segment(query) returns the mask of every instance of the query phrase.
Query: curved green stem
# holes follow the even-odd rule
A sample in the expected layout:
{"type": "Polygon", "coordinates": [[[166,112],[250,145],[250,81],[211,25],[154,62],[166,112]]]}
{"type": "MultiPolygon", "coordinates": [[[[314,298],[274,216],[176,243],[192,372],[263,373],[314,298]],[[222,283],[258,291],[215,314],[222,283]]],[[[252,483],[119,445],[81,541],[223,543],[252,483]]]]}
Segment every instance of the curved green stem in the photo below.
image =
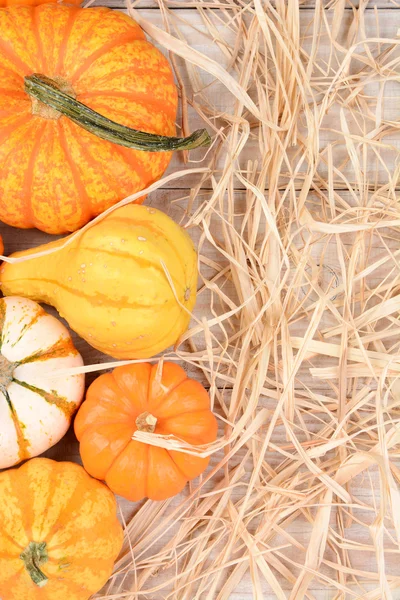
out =
{"type": "Polygon", "coordinates": [[[78,125],[101,138],[116,144],[139,150],[154,152],[184,150],[188,150],[203,146],[208,146],[211,142],[211,138],[205,129],[198,130],[186,138],[170,137],[147,133],[121,125],[101,115],[60,90],[56,82],[41,74],[34,74],[25,77],[25,91],[34,98],[70,119],[78,125]]]}
{"type": "Polygon", "coordinates": [[[48,556],[46,548],[46,542],[30,542],[27,548],[21,553],[20,557],[24,564],[33,582],[39,587],[43,587],[48,581],[47,576],[41,571],[40,566],[48,561],[48,556]]]}

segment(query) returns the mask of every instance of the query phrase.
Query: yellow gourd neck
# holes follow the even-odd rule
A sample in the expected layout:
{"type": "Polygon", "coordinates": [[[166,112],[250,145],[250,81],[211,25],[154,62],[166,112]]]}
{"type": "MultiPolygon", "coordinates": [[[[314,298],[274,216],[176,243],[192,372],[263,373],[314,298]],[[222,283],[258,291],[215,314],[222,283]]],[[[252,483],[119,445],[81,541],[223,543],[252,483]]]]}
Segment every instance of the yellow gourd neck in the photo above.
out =
{"type": "Polygon", "coordinates": [[[43,250],[59,247],[65,240],[62,239],[40,247],[17,253],[12,257],[27,259],[20,262],[12,263],[3,263],[0,270],[1,274],[1,290],[5,296],[10,295],[27,297],[45,302],[51,299],[54,286],[51,281],[58,278],[59,274],[62,270],[60,263],[63,259],[63,250],[37,257],[29,258],[30,255],[39,253],[43,250]]]}

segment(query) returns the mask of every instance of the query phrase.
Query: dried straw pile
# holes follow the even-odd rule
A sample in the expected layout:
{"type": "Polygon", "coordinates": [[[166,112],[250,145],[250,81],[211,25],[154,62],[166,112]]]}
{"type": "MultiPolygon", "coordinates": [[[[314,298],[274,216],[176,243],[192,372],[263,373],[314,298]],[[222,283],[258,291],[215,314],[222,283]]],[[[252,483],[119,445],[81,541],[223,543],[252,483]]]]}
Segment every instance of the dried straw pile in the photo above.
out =
{"type": "MultiPolygon", "coordinates": [[[[165,503],[146,503],[127,520],[125,552],[101,599],[244,599],[361,598],[365,600],[399,598],[400,470],[396,467],[400,438],[400,320],[400,209],[396,190],[399,183],[399,115],[400,38],[385,39],[380,36],[379,12],[361,8],[349,10],[344,1],[333,2],[329,11],[317,0],[315,11],[301,10],[298,0],[281,0],[160,2],[157,28],[142,11],[129,10],[151,37],[171,53],[181,87],[183,132],[195,127],[197,113],[216,137],[207,156],[195,155],[169,186],[191,187],[190,192],[165,191],[164,203],[176,199],[174,212],[198,241],[202,271],[199,301],[191,328],[173,356],[208,383],[214,407],[220,416],[221,434],[217,444],[203,450],[212,454],[212,469],[183,496],[165,503]],[[186,16],[169,9],[191,7],[186,16]],[[204,169],[203,173],[189,175],[188,169],[204,169]],[[202,52],[192,46],[202,44],[202,52]]],[[[152,442],[167,446],[180,442],[153,438],[152,442]]]]}
{"type": "MultiPolygon", "coordinates": [[[[97,600],[171,599],[184,600],[355,598],[373,600],[400,597],[400,507],[398,459],[400,438],[400,271],[399,142],[400,38],[386,39],[380,35],[379,11],[367,10],[363,0],[358,10],[338,0],[327,9],[317,0],[315,11],[301,9],[297,0],[201,0],[159,2],[159,10],[136,12],[134,5],[128,10],[151,37],[171,54],[181,87],[183,132],[205,123],[216,141],[206,155],[200,151],[156,185],[149,201],[166,208],[187,227],[199,245],[202,287],[191,328],[170,358],[182,361],[191,374],[206,382],[221,423],[219,442],[201,451],[212,454],[211,469],[182,496],[166,502],[121,506],[126,519],[126,542],[114,576],[97,600]],[[172,9],[189,7],[186,13],[172,9]]],[[[146,441],[188,452],[197,451],[177,441],[139,433],[146,441]]]]}

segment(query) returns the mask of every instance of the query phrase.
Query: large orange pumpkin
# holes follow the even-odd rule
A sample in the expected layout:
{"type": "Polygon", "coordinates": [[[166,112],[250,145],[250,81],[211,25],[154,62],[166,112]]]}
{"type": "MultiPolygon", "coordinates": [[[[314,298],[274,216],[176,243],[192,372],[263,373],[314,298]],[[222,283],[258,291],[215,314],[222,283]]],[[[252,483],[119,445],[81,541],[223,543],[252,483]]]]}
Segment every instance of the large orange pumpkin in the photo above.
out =
{"type": "Polygon", "coordinates": [[[112,491],[132,501],[137,501],[145,497],[155,500],[163,500],[180,492],[188,481],[200,475],[208,465],[209,459],[145,444],[131,438],[137,429],[149,432],[175,436],[194,445],[205,444],[216,440],[218,422],[210,410],[210,401],[207,392],[199,382],[189,379],[183,369],[175,364],[167,362],[161,366],[144,363],[118,367],[113,372],[102,375],[90,386],[86,398],[77,415],[75,422],[75,431],[80,444],[80,451],[84,467],[92,476],[105,481],[112,491]]]}
{"type": "Polygon", "coordinates": [[[117,201],[148,186],[162,175],[170,160],[171,152],[145,152],[114,144],[85,130],[65,116],[29,95],[24,88],[24,78],[39,72],[50,78],[58,89],[112,120],[129,127],[171,137],[175,132],[177,93],[170,65],[164,56],[147,41],[139,25],[125,14],[105,8],[81,9],[46,3],[37,7],[10,7],[0,10],[0,73],[1,81],[0,110],[0,219],[10,225],[22,228],[36,227],[49,233],[74,231],[117,201]]]}

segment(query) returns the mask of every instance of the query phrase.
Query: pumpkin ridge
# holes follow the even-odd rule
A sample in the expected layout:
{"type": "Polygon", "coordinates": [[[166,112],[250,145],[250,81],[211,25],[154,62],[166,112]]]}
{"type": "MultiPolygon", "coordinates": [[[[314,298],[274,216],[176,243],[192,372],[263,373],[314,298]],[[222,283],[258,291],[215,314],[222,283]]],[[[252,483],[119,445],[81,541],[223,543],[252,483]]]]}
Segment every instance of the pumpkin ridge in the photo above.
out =
{"type": "Polygon", "coordinates": [[[27,94],[24,90],[24,83],[23,76],[22,76],[13,69],[11,67],[4,65],[0,64],[0,72],[3,71],[12,75],[13,76],[21,79],[20,84],[20,89],[23,94],[24,94],[25,98],[27,98],[27,94]]]}
{"type": "MultiPolygon", "coordinates": [[[[148,221],[128,217],[124,218],[116,216],[114,216],[112,212],[108,221],[109,223],[114,222],[127,223],[131,223],[135,226],[142,226],[148,230],[154,235],[161,238],[165,239],[166,237],[165,232],[161,228],[149,223],[148,221]]],[[[182,255],[176,250],[175,245],[170,243],[169,247],[174,253],[184,273],[186,270],[186,266],[182,259],[183,259],[182,255]]],[[[190,241],[193,247],[193,243],[190,237],[185,230],[184,230],[190,241]]],[[[152,207],[147,207],[150,209],[152,207]]]]}
{"type": "MultiPolygon", "coordinates": [[[[102,178],[105,179],[105,167],[104,162],[99,161],[95,150],[93,155],[89,146],[82,137],[82,128],[68,119],[65,119],[64,124],[64,130],[67,130],[66,135],[75,130],[79,132],[79,135],[71,135],[82,156],[89,165],[95,164],[102,173],[102,178]]],[[[112,204],[119,200],[121,195],[121,189],[112,170],[107,170],[107,180],[109,189],[113,191],[115,195],[114,200],[110,202],[112,204]]],[[[97,138],[97,142],[103,145],[108,145],[112,152],[118,153],[121,147],[99,138],[97,138]]],[[[131,170],[131,165],[127,163],[123,156],[124,165],[131,170]]],[[[135,167],[135,171],[141,176],[139,172],[139,167],[136,171],[136,164],[135,167]]],[[[88,134],[92,136],[94,134],[88,134]]]]}
{"type": "MultiPolygon", "coordinates": [[[[135,407],[135,405],[125,392],[121,387],[118,382],[115,376],[115,368],[112,372],[111,370],[111,375],[118,389],[123,397],[126,397],[129,402],[128,406],[132,407],[131,406],[135,407]]],[[[147,405],[148,403],[150,389],[151,369],[149,369],[147,381],[145,379],[146,387],[146,395],[145,393],[147,405]]],[[[139,415],[142,409],[140,408],[135,418],[139,415]]]]}
{"type": "Polygon", "coordinates": [[[176,462],[171,454],[172,453],[168,450],[167,449],[167,453],[174,464],[177,470],[187,481],[191,481],[192,479],[186,474],[185,474],[176,462]]]}
{"type": "Polygon", "coordinates": [[[6,400],[9,407],[11,416],[15,429],[17,437],[17,441],[19,452],[19,460],[22,461],[29,457],[28,449],[30,445],[26,439],[23,434],[23,428],[22,428],[19,420],[18,415],[12,403],[11,399],[7,390],[3,390],[3,394],[6,400]]]}
{"type": "MultiPolygon", "coordinates": [[[[132,442],[132,438],[129,438],[126,443],[114,457],[109,466],[105,474],[105,476],[104,480],[107,484],[107,476],[109,472],[115,463],[126,449],[131,442],[132,442]]],[[[98,423],[94,424],[84,431],[79,441],[81,442],[86,434],[91,434],[93,429],[97,429],[97,424],[98,423]]]]}
{"type": "MultiPolygon", "coordinates": [[[[158,420],[159,423],[162,424],[170,419],[174,419],[177,415],[178,416],[195,413],[204,412],[210,412],[210,409],[205,408],[203,409],[190,410],[184,411],[179,411],[175,416],[175,414],[168,417],[159,417],[158,420]]],[[[178,388],[180,384],[176,387],[178,388]]],[[[166,399],[165,397],[164,400],[166,399]]],[[[195,445],[197,444],[192,444],[195,445]]]]}
{"type": "MultiPolygon", "coordinates": [[[[83,524],[78,531],[87,533],[88,537],[92,535],[96,541],[98,534],[107,534],[103,537],[112,538],[112,526],[115,526],[118,522],[116,517],[115,523],[104,523],[101,514],[98,519],[93,521],[91,527],[88,527],[83,524]],[[97,527],[95,531],[93,531],[93,527],[97,527]]],[[[62,541],[52,545],[48,553],[48,562],[49,566],[56,566],[60,559],[61,558],[53,555],[61,552],[66,553],[66,548],[74,546],[74,538],[76,541],[76,532],[72,531],[68,537],[67,536],[63,537],[62,541]]],[[[109,562],[107,558],[101,557],[91,558],[92,554],[90,546],[86,549],[82,549],[82,553],[74,556],[74,565],[85,563],[87,559],[95,561],[95,565],[103,561],[107,563],[109,562]]],[[[95,483],[99,483],[98,479],[95,483]]]]}
{"type": "MultiPolygon", "coordinates": [[[[76,496],[80,488],[87,489],[87,481],[85,477],[80,478],[82,479],[75,479],[76,484],[74,489],[71,494],[66,504],[60,512],[57,518],[52,526],[49,530],[46,536],[46,540],[49,554],[52,550],[51,540],[57,532],[58,527],[58,523],[64,521],[65,515],[71,515],[70,507],[76,496]]],[[[60,465],[59,469],[60,471],[65,463],[61,462],[57,465],[60,465]]],[[[80,496],[83,501],[84,495],[85,494],[81,494],[80,496]]]]}
{"type": "MultiPolygon", "coordinates": [[[[0,129],[1,133],[1,136],[11,135],[17,133],[21,129],[31,129],[30,125],[32,124],[32,115],[23,115],[13,123],[9,125],[4,129],[0,129]]],[[[6,165],[10,156],[14,153],[16,145],[12,144],[9,150],[4,158],[0,167],[0,181],[1,179],[4,166],[6,165]]],[[[7,201],[5,201],[0,195],[0,207],[1,205],[5,206],[5,213],[9,212],[8,211],[7,201]]],[[[29,216],[31,213],[31,206],[29,201],[28,212],[29,216]]],[[[27,168],[27,175],[28,173],[28,166],[27,168]]]]}
{"type": "MultiPolygon", "coordinates": [[[[6,42],[0,37],[0,50],[2,50],[4,55],[16,68],[15,73],[20,76],[22,74],[18,71],[22,71],[23,75],[32,72],[33,69],[22,60],[15,52],[10,45],[6,42]]],[[[26,41],[21,39],[18,28],[13,17],[12,11],[8,11],[8,15],[10,19],[13,24],[13,30],[16,36],[24,43],[26,41]]]]}
{"type": "MultiPolygon", "coordinates": [[[[179,436],[169,430],[167,423],[167,422],[172,420],[185,414],[199,414],[204,413],[208,416],[210,413],[214,416],[210,409],[201,409],[199,410],[182,412],[176,415],[162,419],[160,419],[163,426],[167,425],[166,427],[160,427],[164,430],[162,434],[165,435],[173,435],[192,445],[197,446],[201,446],[209,442],[202,442],[196,441],[198,437],[196,434],[192,435],[189,433],[184,433],[179,435],[179,436]]],[[[204,435],[207,431],[206,430],[200,435],[204,435]]]]}
{"type": "Polygon", "coordinates": [[[66,417],[69,420],[75,412],[77,407],[76,403],[68,401],[65,397],[59,396],[57,392],[53,391],[49,392],[41,388],[39,388],[24,381],[21,381],[15,378],[12,381],[16,384],[37,394],[43,398],[48,404],[56,406],[66,417]]]}
{"type": "MultiPolygon", "coordinates": [[[[141,346],[141,351],[146,350],[155,346],[159,346],[159,345],[162,341],[163,340],[169,336],[173,330],[177,325],[176,321],[173,326],[160,338],[157,338],[156,341],[152,340],[150,345],[147,346],[143,343],[141,346]]],[[[175,344],[179,338],[180,336],[179,334],[177,338],[171,345],[175,344]]],[[[181,315],[181,311],[179,317],[179,319],[181,315]]],[[[153,356],[153,353],[150,355],[153,356]]]]}
{"type": "MultiPolygon", "coordinates": [[[[13,31],[15,35],[19,40],[23,46],[26,44],[26,40],[21,36],[19,25],[14,16],[14,13],[11,9],[8,13],[13,25],[13,31]]],[[[30,7],[29,15],[29,19],[32,24],[32,32],[35,38],[36,46],[38,51],[37,56],[35,54],[34,58],[38,58],[39,54],[39,48],[38,41],[34,29],[34,11],[33,7],[30,7]]],[[[35,64],[34,63],[32,66],[35,71],[35,64]]],[[[40,63],[36,63],[37,65],[40,63]]],[[[23,85],[22,88],[23,90],[23,85]]]]}
{"type": "MultiPolygon", "coordinates": [[[[127,418],[128,417],[124,417],[121,421],[115,421],[108,419],[107,420],[101,419],[96,419],[96,421],[92,423],[88,423],[88,424],[85,428],[80,431],[80,437],[76,436],[79,443],[83,438],[83,436],[87,434],[87,433],[91,433],[93,429],[95,429],[100,425],[122,425],[126,424],[127,418]]],[[[132,436],[136,430],[134,426],[133,427],[132,436]]],[[[85,402],[90,402],[90,400],[85,400],[85,402]]]]}
{"type": "Polygon", "coordinates": [[[63,123],[64,121],[62,118],[57,121],[58,125],[59,139],[60,145],[63,151],[71,172],[75,187],[80,201],[83,203],[86,214],[84,218],[89,220],[93,217],[93,213],[90,200],[83,183],[78,169],[75,164],[70,153],[66,138],[66,134],[63,123]]]}
{"type": "MultiPolygon", "coordinates": [[[[89,571],[92,575],[97,575],[101,570],[105,571],[107,575],[103,579],[101,586],[103,587],[107,582],[111,575],[113,570],[110,565],[110,560],[107,558],[93,558],[85,554],[81,559],[74,557],[74,571],[83,576],[89,571]]],[[[44,566],[42,570],[47,573],[47,576],[52,579],[55,575],[53,570],[57,572],[57,576],[60,572],[59,559],[55,558],[49,558],[47,562],[44,566]]],[[[92,599],[92,591],[87,587],[81,589],[81,593],[85,596],[79,595],[79,600],[87,600],[89,592],[92,599]]],[[[83,586],[72,579],[69,579],[68,584],[73,583],[73,585],[82,587],[83,586]]],[[[77,596],[73,596],[73,600],[78,600],[77,596]]],[[[67,600],[71,600],[70,595],[67,600]]]]}
{"type": "Polygon", "coordinates": [[[60,336],[60,338],[51,346],[28,356],[18,361],[17,365],[22,365],[37,361],[42,359],[57,358],[61,358],[72,355],[75,356],[79,354],[74,346],[71,338],[60,336]]]}
{"type": "MultiPolygon", "coordinates": [[[[24,115],[22,115],[12,123],[3,128],[0,127],[1,136],[6,136],[14,133],[22,126],[29,125],[32,121],[32,117],[29,113],[24,115]]],[[[5,165],[8,158],[13,152],[15,148],[10,148],[10,149],[6,156],[3,158],[2,165],[3,166],[5,165]]],[[[0,171],[1,174],[1,168],[0,171]]]]}
{"type": "MultiPolygon", "coordinates": [[[[23,115],[13,123],[3,128],[0,127],[1,136],[5,136],[13,134],[23,127],[29,125],[32,121],[31,115],[23,115]]],[[[2,170],[4,166],[7,162],[9,157],[14,153],[15,147],[11,146],[8,152],[4,158],[0,167],[0,179],[2,174],[2,170]]],[[[2,200],[0,197],[0,205],[2,200]]]]}
{"type": "Polygon", "coordinates": [[[13,349],[16,345],[33,325],[38,322],[39,318],[45,314],[45,312],[39,305],[39,308],[37,312],[30,322],[24,326],[17,340],[12,344],[10,345],[13,349]]]}
{"type": "MultiPolygon", "coordinates": [[[[17,549],[22,551],[24,549],[22,545],[17,542],[12,536],[2,529],[1,532],[0,537],[4,538],[11,543],[15,545],[17,549]]],[[[12,486],[12,481],[11,484],[12,486]]],[[[0,523],[1,525],[1,520],[0,523]]]]}
{"type": "MultiPolygon", "coordinates": [[[[146,75],[149,74],[160,77],[160,71],[158,67],[154,68],[150,68],[144,65],[138,60],[137,64],[130,65],[130,69],[133,69],[135,73],[138,71],[143,71],[146,75]]],[[[96,79],[96,83],[99,82],[105,83],[114,77],[126,73],[126,68],[122,68],[110,72],[96,79]]],[[[131,43],[139,42],[144,43],[148,48],[149,44],[147,41],[134,39],[131,43]]],[[[171,79],[170,83],[172,84],[172,75],[169,70],[168,74],[166,70],[165,75],[170,75],[171,79]]],[[[163,101],[159,101],[161,105],[163,101]]]]}
{"type": "MultiPolygon", "coordinates": [[[[90,594],[90,589],[80,584],[73,580],[74,579],[68,578],[68,584],[69,600],[86,600],[89,592],[90,594]],[[76,588],[74,590],[70,588],[76,588]]],[[[46,575],[47,570],[46,569],[46,564],[41,568],[46,575]]],[[[59,581],[62,581],[61,576],[59,581]]]]}
{"type": "Polygon", "coordinates": [[[140,185],[142,189],[146,188],[149,184],[153,182],[153,179],[151,175],[147,170],[144,165],[141,159],[141,152],[137,150],[133,150],[119,145],[114,145],[113,149],[119,154],[125,164],[131,169],[131,161],[134,156],[135,158],[135,171],[139,177],[140,181],[141,181],[140,185]]]}
{"type": "MultiPolygon", "coordinates": [[[[184,480],[184,484],[179,490],[175,490],[177,494],[181,492],[184,488],[188,481],[188,477],[182,473],[182,472],[176,464],[172,459],[167,449],[163,448],[159,448],[156,446],[147,445],[149,456],[152,451],[153,447],[157,452],[159,449],[163,451],[164,455],[168,457],[168,459],[172,464],[172,466],[179,476],[184,480]]],[[[148,470],[148,480],[152,478],[150,476],[152,472],[150,468],[150,459],[149,457],[148,470]]],[[[150,497],[148,492],[148,488],[146,486],[146,496],[150,498],[150,499],[154,499],[154,496],[150,497]]],[[[167,497],[162,499],[168,499],[168,495],[167,497]]]]}
{"type": "Polygon", "coordinates": [[[104,248],[100,248],[82,247],[80,245],[80,250],[92,252],[96,251],[96,254],[103,254],[113,256],[118,256],[122,258],[132,260],[138,264],[138,266],[151,267],[160,272],[164,277],[165,273],[161,266],[158,265],[157,262],[152,262],[152,261],[141,256],[137,256],[126,251],[119,250],[113,246],[114,250],[108,250],[104,248]]]}
{"type": "Polygon", "coordinates": [[[37,47],[39,63],[39,72],[48,72],[48,67],[43,48],[43,45],[40,33],[39,28],[38,18],[39,12],[38,8],[34,8],[32,12],[32,28],[36,43],[37,47]]]}
{"type": "Polygon", "coordinates": [[[23,186],[23,196],[25,199],[25,203],[24,208],[29,216],[28,218],[31,226],[36,227],[38,222],[35,216],[31,202],[31,193],[33,181],[34,169],[35,162],[40,149],[40,143],[48,123],[43,122],[40,128],[35,132],[35,141],[31,152],[26,170],[24,183],[23,186]]]}
{"type": "Polygon", "coordinates": [[[24,91],[20,90],[14,90],[7,88],[0,88],[0,91],[1,95],[5,96],[9,96],[18,98],[22,100],[26,100],[26,94],[24,91]]]}
{"type": "MultiPolygon", "coordinates": [[[[87,427],[82,430],[80,434],[80,439],[77,441],[81,441],[83,437],[84,436],[88,433],[91,433],[94,428],[95,430],[98,426],[107,425],[123,425],[126,421],[126,419],[125,419],[118,421],[107,419],[108,420],[100,419],[96,419],[96,421],[92,423],[87,425],[87,427]]],[[[135,428],[131,435],[137,430],[135,428]]],[[[131,439],[128,441],[132,441],[131,439]]]]}
{"type": "MultiPolygon", "coordinates": [[[[24,510],[21,510],[19,515],[12,510],[13,515],[11,527],[7,526],[7,518],[4,526],[3,521],[0,521],[1,527],[1,535],[11,540],[16,547],[20,550],[23,551],[26,546],[25,541],[22,544],[23,535],[25,535],[25,540],[29,542],[29,536],[32,532],[29,523],[29,518],[24,510]],[[21,530],[17,536],[20,539],[21,543],[18,543],[14,537],[14,527],[16,519],[18,521],[17,530],[21,529],[23,533],[21,537],[21,530]],[[6,532],[8,528],[9,533],[6,532]]],[[[18,487],[17,483],[18,479],[15,475],[15,471],[3,471],[0,478],[8,480],[11,489],[11,493],[9,497],[16,496],[14,497],[19,497],[18,487]]],[[[21,499],[23,503],[29,492],[21,499]]],[[[21,566],[23,569],[23,564],[21,560],[21,566]]],[[[18,508],[22,508],[19,505],[18,508]]],[[[28,485],[25,486],[27,489],[28,485]]]]}
{"type": "Polygon", "coordinates": [[[131,28],[130,30],[122,32],[122,33],[113,39],[107,42],[102,46],[95,51],[88,57],[85,60],[81,66],[72,74],[71,79],[71,84],[76,83],[79,79],[90,67],[93,62],[113,48],[115,46],[124,44],[125,42],[137,39],[136,34],[137,32],[135,28],[131,28]]]}
{"type": "MultiPolygon", "coordinates": [[[[184,380],[178,383],[169,390],[159,401],[156,405],[152,405],[151,403],[151,399],[149,399],[149,410],[157,410],[157,407],[159,407],[159,405],[163,403],[170,397],[172,393],[176,391],[178,387],[188,380],[188,376],[184,380]]],[[[157,420],[162,422],[163,418],[161,418],[157,420]]]]}
{"type": "MultiPolygon", "coordinates": [[[[41,541],[47,541],[43,538],[45,537],[43,527],[46,521],[46,517],[48,513],[48,509],[54,499],[54,495],[56,491],[56,486],[49,486],[49,494],[48,492],[43,513],[44,517],[42,521],[40,536],[34,536],[33,533],[32,528],[29,528],[29,534],[28,531],[27,526],[25,526],[25,530],[27,531],[28,539],[33,542],[34,537],[37,537],[36,541],[40,542],[41,541]]],[[[49,482],[51,478],[51,475],[49,471],[47,471],[47,475],[49,482]]],[[[40,459],[47,462],[48,459],[40,459]]],[[[35,520],[35,525],[37,528],[37,523],[35,520]]]]}
{"type": "MultiPolygon", "coordinates": [[[[177,325],[176,321],[171,328],[160,338],[157,338],[157,340],[152,342],[150,346],[145,346],[144,344],[140,347],[143,349],[147,349],[155,345],[159,345],[161,341],[168,337],[177,325]]],[[[174,343],[175,344],[177,340],[175,340],[174,343]]],[[[179,335],[177,339],[180,337],[179,335]]]]}
{"type": "Polygon", "coordinates": [[[79,9],[70,7],[70,15],[66,24],[64,32],[64,36],[60,46],[59,53],[59,57],[58,62],[56,66],[55,72],[63,75],[65,72],[65,63],[66,51],[69,37],[71,33],[77,17],[79,13],[79,9]]]}

